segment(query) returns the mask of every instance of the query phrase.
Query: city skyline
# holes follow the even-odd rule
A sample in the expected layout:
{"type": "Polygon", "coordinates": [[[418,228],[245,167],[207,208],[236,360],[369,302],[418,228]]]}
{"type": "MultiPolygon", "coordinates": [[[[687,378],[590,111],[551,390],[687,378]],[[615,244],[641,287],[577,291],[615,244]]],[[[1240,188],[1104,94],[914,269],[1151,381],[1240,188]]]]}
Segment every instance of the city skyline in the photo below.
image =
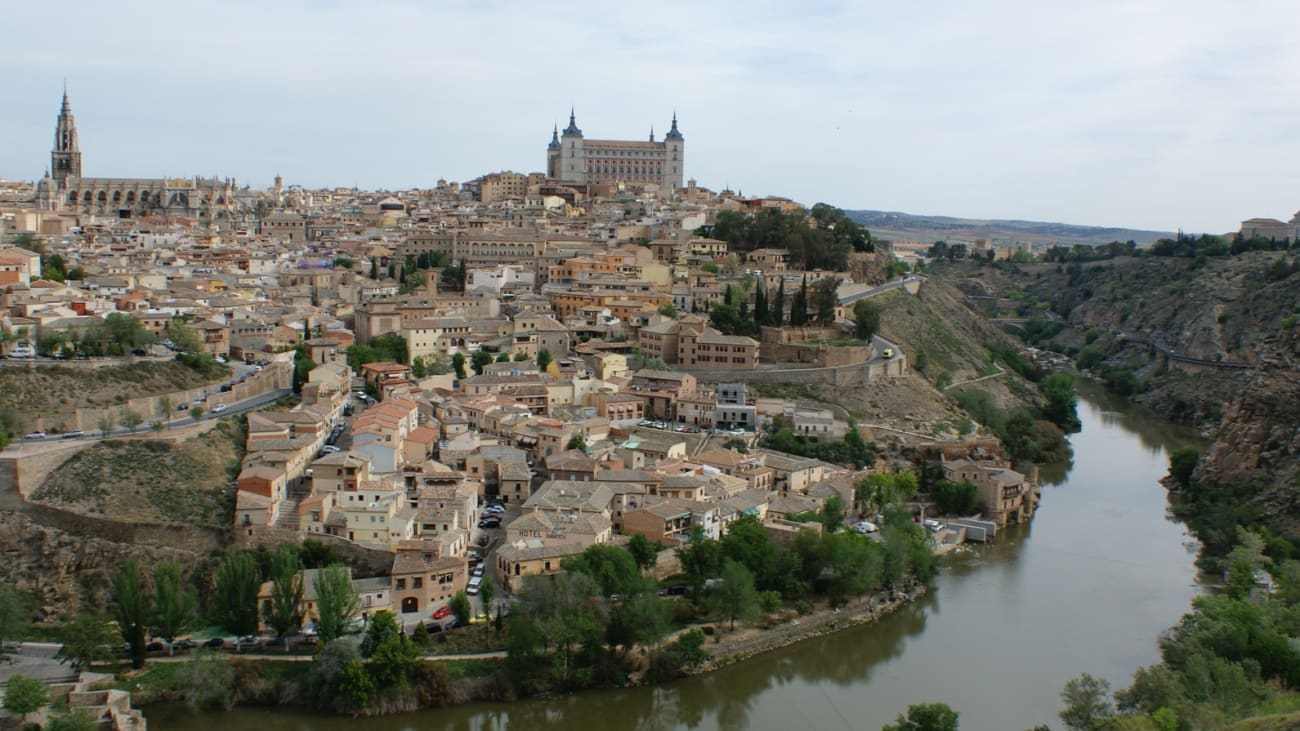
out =
{"type": "Polygon", "coordinates": [[[1282,2],[1241,7],[1166,2],[1063,8],[1004,2],[975,8],[818,5],[810,9],[758,4],[741,17],[721,8],[668,4],[651,16],[630,8],[575,4],[561,12],[519,3],[450,4],[431,10],[415,4],[281,3],[269,8],[234,2],[220,17],[190,15],[187,7],[131,2],[108,7],[71,2],[55,24],[33,6],[12,9],[13,25],[36,30],[15,36],[7,56],[13,79],[1,127],[0,178],[36,180],[47,166],[63,79],[67,78],[87,175],[104,177],[223,176],[264,188],[278,172],[290,184],[391,189],[432,186],[439,178],[462,181],[497,170],[544,171],[541,150],[572,107],[585,134],[596,139],[635,139],[665,132],[675,109],[692,151],[684,176],[705,186],[860,208],[983,218],[1014,218],[1151,229],[1226,232],[1250,216],[1288,218],[1300,204],[1300,175],[1287,164],[1300,150],[1300,36],[1282,2]]]}

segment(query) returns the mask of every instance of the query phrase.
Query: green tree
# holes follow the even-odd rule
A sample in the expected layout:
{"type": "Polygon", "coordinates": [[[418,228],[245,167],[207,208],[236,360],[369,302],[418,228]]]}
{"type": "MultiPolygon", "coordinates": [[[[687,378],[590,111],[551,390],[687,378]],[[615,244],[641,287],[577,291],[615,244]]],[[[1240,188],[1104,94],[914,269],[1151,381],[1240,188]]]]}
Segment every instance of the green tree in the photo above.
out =
{"type": "Polygon", "coordinates": [[[522,352],[517,352],[513,357],[513,362],[521,362],[526,361],[530,359],[526,353],[522,352]]]}
{"type": "Polygon", "coordinates": [[[30,597],[21,593],[7,582],[0,584],[0,657],[3,655],[10,642],[21,639],[24,627],[31,614],[32,602],[30,597]]]}
{"type": "Polygon", "coordinates": [[[706,537],[701,529],[697,525],[692,531],[690,541],[676,549],[676,554],[687,582],[692,587],[692,596],[698,601],[702,596],[703,588],[707,579],[717,576],[722,564],[722,551],[720,543],[715,539],[706,537]]]}
{"type": "Polygon", "coordinates": [[[759,609],[759,596],[755,587],[753,574],[739,562],[726,558],[723,562],[719,584],[714,587],[710,602],[716,611],[729,621],[733,630],[737,620],[744,620],[753,617],[759,609]]]}
{"type": "Polygon", "coordinates": [[[838,304],[838,297],[837,293],[840,281],[837,277],[825,277],[814,283],[810,296],[809,307],[815,314],[816,321],[822,325],[832,325],[835,320],[835,311],[838,304]]]}
{"type": "Polygon", "coordinates": [[[656,564],[659,552],[663,547],[659,544],[650,542],[642,533],[633,533],[629,541],[627,548],[639,570],[643,572],[651,568],[656,564]]]}
{"type": "Polygon", "coordinates": [[[373,700],[376,689],[375,683],[366,667],[360,660],[354,659],[343,668],[339,682],[339,691],[357,708],[366,708],[373,700]]]}
{"type": "Polygon", "coordinates": [[[61,645],[55,656],[60,662],[69,663],[75,672],[81,672],[95,663],[111,661],[114,657],[114,646],[118,644],[117,632],[105,616],[90,614],[77,614],[65,625],[61,645]]]}
{"type": "Polygon", "coordinates": [[[485,366],[493,362],[492,355],[485,350],[479,350],[472,355],[471,362],[471,367],[476,375],[482,375],[485,366]]]}
{"type": "Polygon", "coordinates": [[[635,645],[650,646],[658,643],[668,632],[671,626],[672,610],[670,605],[654,593],[644,591],[624,598],[611,609],[609,623],[606,630],[606,638],[610,645],[629,648],[635,645]]]}
{"type": "Polygon", "coordinates": [[[1077,431],[1081,426],[1077,413],[1077,397],[1074,386],[1074,379],[1071,374],[1064,372],[1054,372],[1043,379],[1040,383],[1040,390],[1047,399],[1042,411],[1045,417],[1067,432],[1077,431]]]}
{"type": "Polygon", "coordinates": [[[591,545],[579,554],[563,559],[562,568],[566,571],[584,574],[592,578],[596,583],[602,596],[629,596],[639,592],[645,585],[635,560],[628,550],[612,544],[603,543],[591,545]]]}
{"type": "Polygon", "coordinates": [[[114,430],[116,423],[111,413],[105,412],[99,418],[97,422],[97,427],[100,432],[102,437],[107,438],[114,430]]]}
{"type": "Polygon", "coordinates": [[[784,278],[782,277],[778,285],[778,289],[776,294],[769,306],[769,311],[767,319],[770,324],[777,327],[783,326],[785,315],[785,289],[784,278]]]}
{"type": "Polygon", "coordinates": [[[495,584],[490,575],[483,575],[479,588],[479,595],[481,604],[487,617],[491,619],[493,607],[493,602],[496,597],[496,589],[495,584]]]}
{"type": "Polygon", "coordinates": [[[302,387],[307,383],[310,372],[318,365],[311,358],[305,344],[300,343],[295,349],[293,361],[293,367],[291,387],[294,393],[301,393],[302,387]]]}
{"type": "Polygon", "coordinates": [[[672,302],[666,302],[657,307],[657,313],[666,317],[673,318],[677,318],[678,311],[672,302]]]}
{"type": "Polygon", "coordinates": [[[938,511],[945,515],[969,515],[975,510],[979,499],[978,490],[975,485],[968,480],[963,480],[957,483],[947,480],[939,480],[936,484],[934,490],[934,497],[938,511]]]}
{"type": "Polygon", "coordinates": [[[818,520],[828,532],[834,532],[843,526],[844,522],[845,509],[842,500],[837,496],[831,496],[825,500],[820,511],[818,511],[818,520]]]}
{"type": "Polygon", "coordinates": [[[147,631],[151,598],[136,560],[131,558],[125,561],[115,574],[112,586],[112,597],[114,605],[114,614],[120,633],[130,652],[133,667],[138,669],[144,666],[146,655],[147,631]]]}
{"type": "Polygon", "coordinates": [[[463,591],[457,591],[449,601],[448,605],[460,625],[468,625],[472,617],[472,607],[467,594],[463,591]]]}
{"type": "Polygon", "coordinates": [[[360,656],[365,659],[371,658],[378,647],[386,641],[393,638],[402,637],[403,631],[392,611],[384,610],[369,615],[365,633],[362,639],[359,649],[360,656]]]}
{"type": "Polygon", "coordinates": [[[37,678],[21,674],[14,674],[8,680],[4,696],[3,706],[6,710],[19,716],[21,720],[25,721],[27,715],[40,709],[50,702],[50,697],[44,682],[37,678]]]}
{"type": "Polygon", "coordinates": [[[293,546],[286,544],[277,548],[270,559],[271,599],[270,604],[264,610],[264,618],[267,624],[278,635],[283,637],[287,649],[289,637],[298,633],[301,629],[304,617],[304,592],[302,568],[300,553],[293,546]]]}
{"type": "Polygon", "coordinates": [[[466,378],[466,360],[463,354],[458,352],[453,355],[451,361],[457,379],[462,379],[466,378]]]}
{"type": "Polygon", "coordinates": [[[869,342],[879,330],[880,322],[880,308],[869,300],[864,299],[856,302],[853,308],[853,314],[855,334],[858,339],[869,342]]]}
{"type": "Polygon", "coordinates": [[[238,636],[255,634],[258,626],[257,599],[261,577],[252,554],[246,551],[237,551],[227,555],[217,569],[214,599],[214,618],[217,624],[228,632],[238,636]]]}
{"type": "Polygon", "coordinates": [[[125,408],[121,413],[119,419],[120,425],[126,428],[133,433],[138,426],[143,422],[143,416],[138,412],[129,408],[125,408]]]}
{"type": "Polygon", "coordinates": [[[881,731],[957,731],[959,714],[944,703],[910,704],[906,717],[900,714],[895,723],[883,726],[881,731]]]}
{"type": "Polygon", "coordinates": [[[1174,450],[1169,457],[1169,473],[1181,488],[1185,489],[1190,487],[1192,476],[1199,462],[1200,456],[1199,450],[1194,447],[1183,447],[1174,450]]]}
{"type": "Polygon", "coordinates": [[[387,638],[376,647],[366,667],[378,688],[404,687],[420,662],[420,648],[399,631],[398,635],[387,638]]]}
{"type": "Polygon", "coordinates": [[[347,633],[361,610],[361,601],[352,583],[349,572],[344,566],[335,564],[318,571],[314,583],[314,587],[317,599],[317,629],[321,642],[328,642],[347,633]]]}
{"type": "Polygon", "coordinates": [[[585,437],[580,434],[574,434],[566,444],[566,450],[572,450],[587,451],[588,447],[585,437]]]}
{"type": "Polygon", "coordinates": [[[1066,682],[1061,692],[1061,699],[1065,706],[1058,715],[1068,728],[1074,731],[1091,731],[1098,727],[1100,723],[1112,717],[1115,713],[1109,697],[1110,688],[1107,681],[1085,673],[1066,682]]]}
{"type": "Polygon", "coordinates": [[[503,351],[498,354],[494,362],[501,363],[508,363],[512,360],[508,351],[503,351]]]}
{"type": "Polygon", "coordinates": [[[166,424],[163,420],[159,419],[152,422],[150,426],[151,430],[155,432],[155,434],[160,434],[166,430],[166,424]]]}
{"type": "Polygon", "coordinates": [[[537,362],[539,371],[546,372],[553,359],[551,352],[546,347],[539,350],[537,357],[537,362]]]}
{"type": "Polygon", "coordinates": [[[168,643],[169,650],[177,637],[193,628],[197,621],[198,597],[195,587],[185,587],[182,583],[182,569],[179,562],[170,561],[160,563],[153,571],[153,604],[151,616],[151,632],[168,643]]]}
{"type": "Polygon", "coordinates": [[[423,356],[417,356],[412,359],[412,376],[416,379],[424,379],[428,374],[428,372],[425,360],[423,356]]]}
{"type": "Polygon", "coordinates": [[[202,405],[194,405],[189,411],[189,415],[194,422],[200,421],[206,412],[202,405]]]}

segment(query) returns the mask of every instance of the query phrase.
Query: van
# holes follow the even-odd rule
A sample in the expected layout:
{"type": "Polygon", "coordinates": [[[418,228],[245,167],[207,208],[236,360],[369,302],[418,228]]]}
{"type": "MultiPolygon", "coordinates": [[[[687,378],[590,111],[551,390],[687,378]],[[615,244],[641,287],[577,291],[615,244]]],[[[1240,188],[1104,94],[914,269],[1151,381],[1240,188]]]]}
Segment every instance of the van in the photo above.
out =
{"type": "Polygon", "coordinates": [[[481,576],[471,577],[467,585],[466,592],[467,594],[474,595],[478,594],[483,580],[481,576]]]}

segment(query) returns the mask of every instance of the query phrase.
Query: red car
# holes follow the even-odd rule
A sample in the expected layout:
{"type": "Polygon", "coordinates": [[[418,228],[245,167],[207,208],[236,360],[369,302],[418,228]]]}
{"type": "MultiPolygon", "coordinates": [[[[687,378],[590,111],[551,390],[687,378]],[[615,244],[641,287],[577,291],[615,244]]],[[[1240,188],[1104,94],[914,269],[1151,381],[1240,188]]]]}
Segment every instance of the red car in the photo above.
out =
{"type": "Polygon", "coordinates": [[[433,619],[442,619],[451,615],[452,611],[449,606],[445,605],[435,610],[432,616],[433,619]]]}

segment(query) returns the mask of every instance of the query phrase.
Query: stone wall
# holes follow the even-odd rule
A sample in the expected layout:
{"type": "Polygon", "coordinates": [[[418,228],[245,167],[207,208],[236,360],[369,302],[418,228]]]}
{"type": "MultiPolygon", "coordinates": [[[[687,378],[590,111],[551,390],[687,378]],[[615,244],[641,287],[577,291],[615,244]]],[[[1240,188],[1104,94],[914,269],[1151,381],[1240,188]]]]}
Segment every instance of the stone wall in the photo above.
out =
{"type": "Polygon", "coordinates": [[[282,543],[301,544],[303,540],[309,538],[331,546],[336,550],[342,562],[352,568],[354,579],[390,575],[394,553],[390,551],[365,547],[337,536],[313,533],[308,535],[292,529],[272,527],[259,527],[247,528],[239,527],[234,530],[235,540],[239,547],[251,549],[262,546],[272,550],[282,543]]]}

